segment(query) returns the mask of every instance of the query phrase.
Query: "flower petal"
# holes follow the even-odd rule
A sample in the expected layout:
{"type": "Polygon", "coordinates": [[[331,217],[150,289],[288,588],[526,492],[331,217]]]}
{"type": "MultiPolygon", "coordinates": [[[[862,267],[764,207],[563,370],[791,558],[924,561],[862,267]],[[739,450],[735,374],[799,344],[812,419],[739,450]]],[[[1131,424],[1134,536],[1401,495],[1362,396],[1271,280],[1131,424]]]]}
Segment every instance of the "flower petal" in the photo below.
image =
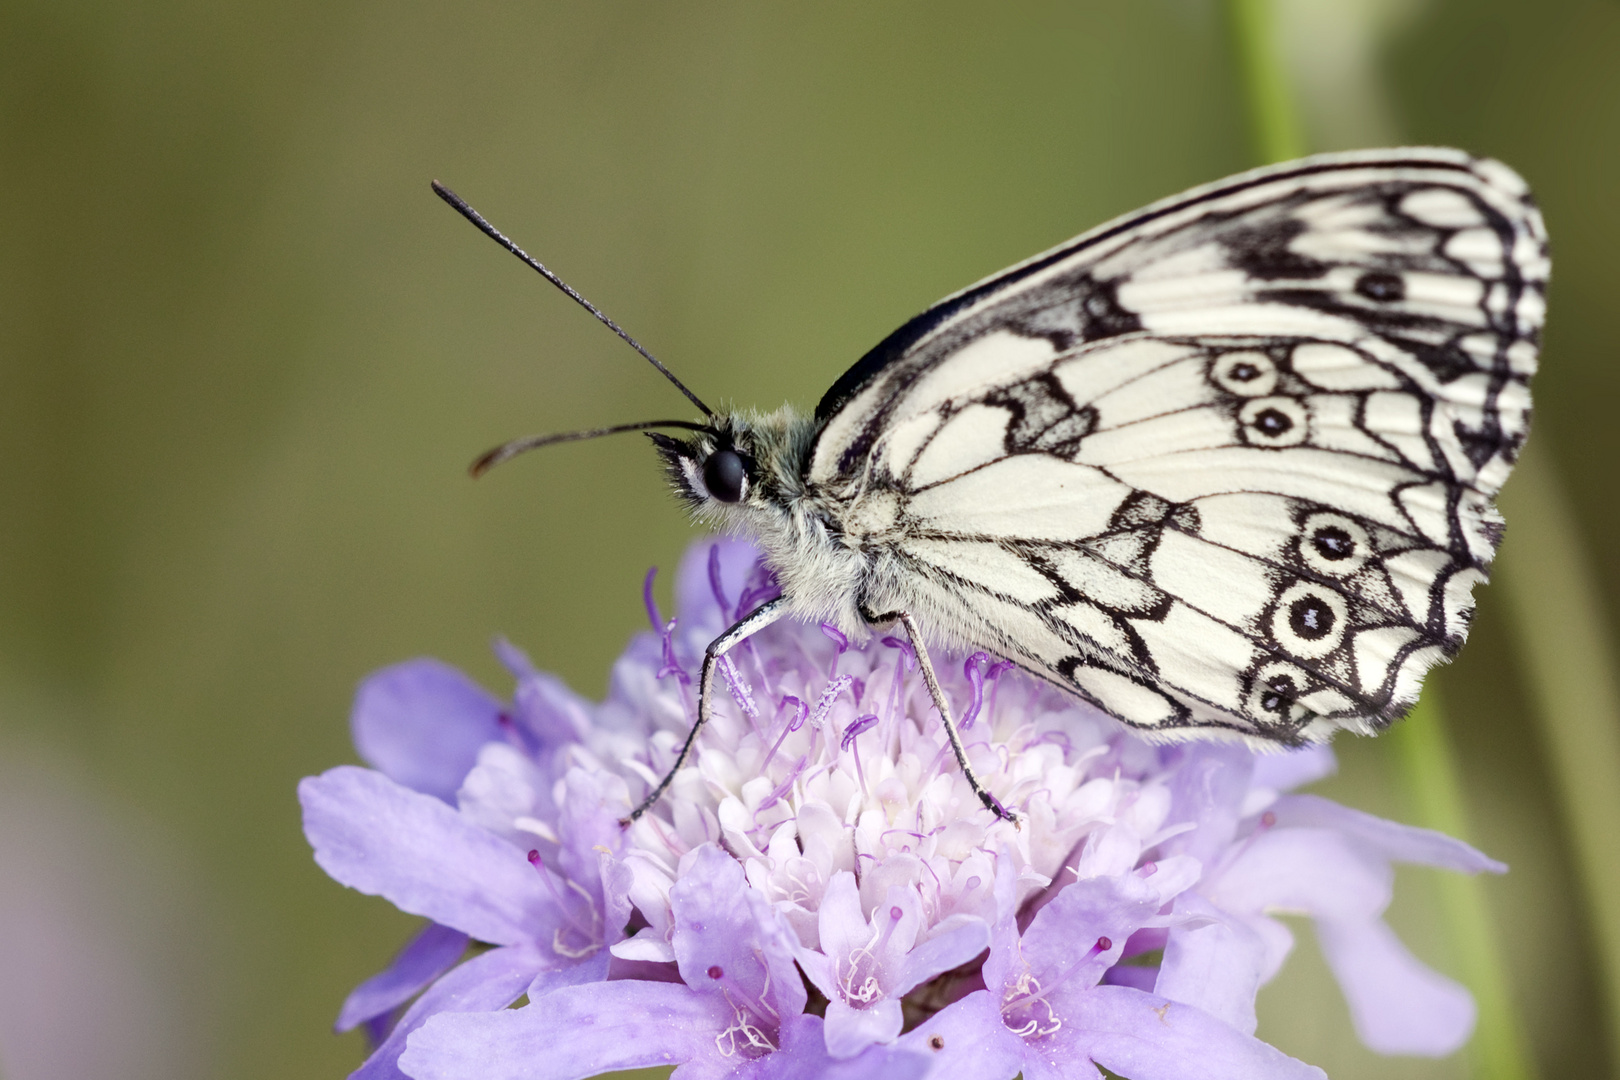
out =
{"type": "Polygon", "coordinates": [[[521,678],[514,695],[514,707],[519,718],[538,743],[541,755],[567,742],[584,741],[591,727],[591,711],[589,705],[555,676],[548,673],[533,672],[521,678]]]}
{"type": "Polygon", "coordinates": [[[1266,968],[1267,949],[1260,935],[1242,921],[1229,917],[1198,895],[1184,895],[1176,900],[1176,915],[1204,916],[1192,923],[1171,927],[1154,990],[1157,994],[1201,1009],[1242,1033],[1252,1035],[1256,1029],[1255,999],[1266,968]]]}
{"type": "Polygon", "coordinates": [[[908,953],[898,978],[888,992],[894,996],[902,996],[917,986],[938,975],[969,962],[988,948],[990,941],[990,927],[980,918],[963,915],[951,928],[937,930],[933,937],[915,947],[908,953]]]}
{"type": "MultiPolygon", "coordinates": [[[[956,1001],[898,1040],[896,1047],[930,1053],[933,1065],[928,1080],[1000,1080],[1016,1076],[1025,1066],[1025,1043],[1008,1030],[1001,1017],[999,1006],[1000,994],[979,989],[956,1001]]],[[[1086,1075],[1083,1061],[1067,1080],[1086,1075]]]]}
{"type": "Polygon", "coordinates": [[[606,950],[599,950],[580,962],[567,966],[548,968],[539,972],[526,990],[528,995],[533,1001],[558,989],[592,983],[600,983],[607,979],[613,956],[606,950]]]}
{"type": "Polygon", "coordinates": [[[1312,828],[1277,828],[1253,835],[1239,853],[1199,890],[1218,907],[1232,914],[1254,916],[1271,909],[1304,912],[1318,918],[1358,920],[1376,917],[1387,907],[1392,893],[1393,872],[1387,863],[1337,832],[1312,828]]]}
{"type": "Polygon", "coordinates": [[[1185,823],[1195,825],[1194,829],[1177,837],[1164,846],[1167,851],[1192,856],[1205,866],[1212,865],[1218,855],[1226,850],[1234,838],[1254,766],[1255,753],[1235,745],[1202,744],[1178,747],[1183,756],[1171,778],[1172,806],[1167,824],[1185,823]]]}
{"type": "Polygon", "coordinates": [[[1119,879],[1097,878],[1073,882],[1042,907],[1022,936],[1021,952],[1030,972],[1046,987],[1064,986],[1087,987],[1097,984],[1105,970],[1117,962],[1130,935],[1155,916],[1160,906],[1157,892],[1132,872],[1119,879]]]}
{"type": "Polygon", "coordinates": [[[425,916],[485,942],[506,945],[551,938],[558,916],[539,875],[517,847],[470,823],[439,799],[410,790],[375,771],[344,765],[299,782],[305,830],[318,864],[333,878],[364,893],[382,896],[404,911],[425,916]]]}
{"type": "Polygon", "coordinates": [[[469,939],[465,933],[430,922],[406,945],[387,968],[359,984],[345,1000],[334,1028],[337,1033],[345,1032],[404,1003],[457,962],[465,951],[469,939]]]}
{"type": "Polygon", "coordinates": [[[537,949],[527,946],[514,946],[489,951],[457,967],[433,984],[407,1011],[387,1038],[357,1071],[351,1074],[350,1080],[396,1080],[402,1076],[398,1062],[411,1036],[433,1017],[444,1014],[486,1013],[491,1010],[501,1010],[521,996],[544,961],[537,949]]]}
{"type": "Polygon", "coordinates": [[[351,714],[351,734],[361,758],[403,786],[452,802],[463,779],[475,763],[479,746],[499,738],[502,703],[453,666],[424,657],[376,671],[359,685],[351,714]]]}
{"type": "Polygon", "coordinates": [[[1337,769],[1336,759],[1328,744],[1314,744],[1281,753],[1264,753],[1255,756],[1252,783],[1254,787],[1283,792],[1306,785],[1334,774],[1337,769]]]}
{"type": "Polygon", "coordinates": [[[996,918],[991,927],[990,951],[982,967],[982,978],[987,987],[1000,987],[1016,977],[1015,970],[1021,963],[1019,934],[1016,920],[1018,905],[1013,855],[1010,849],[1004,846],[997,853],[993,888],[996,907],[996,918]]]}
{"type": "Polygon", "coordinates": [[[860,1054],[844,1060],[833,1060],[826,1051],[821,1019],[808,1013],[789,1018],[783,1025],[781,1045],[779,1051],[741,1065],[733,1075],[740,1080],[918,1080],[928,1073],[932,1062],[929,1056],[919,1052],[887,1046],[870,1046],[860,1054]]]}
{"type": "Polygon", "coordinates": [[[1345,995],[1357,1034],[1368,1047],[1379,1053],[1441,1057],[1461,1048],[1473,1030],[1476,1012],[1468,990],[1417,961],[1382,920],[1356,922],[1319,921],[1316,928],[1322,950],[1345,995]]]}
{"type": "MultiPolygon", "coordinates": [[[[1269,1080],[1326,1080],[1325,1072],[1290,1057],[1266,1043],[1238,1031],[1201,1010],[1157,996],[1122,987],[1103,986],[1081,993],[1063,995],[1057,1004],[1066,1026],[1093,1062],[1132,1080],[1269,1080]]],[[[1025,1065],[1025,1080],[1064,1076],[1064,1063],[1051,1061],[1043,1069],[1025,1065]]]]}
{"type": "Polygon", "coordinates": [[[853,1008],[841,993],[829,999],[827,1004],[824,1030],[826,1055],[838,1060],[851,1058],[874,1044],[890,1043],[901,1034],[904,1019],[900,998],[885,997],[863,1008],[853,1008]]]}
{"type": "Polygon", "coordinates": [[[1378,818],[1313,795],[1296,795],[1279,799],[1273,808],[1279,825],[1332,829],[1353,838],[1391,861],[1433,866],[1471,874],[1483,872],[1506,873],[1507,866],[1484,855],[1466,843],[1441,833],[1378,818]]]}
{"type": "Polygon", "coordinates": [[[631,807],[627,785],[622,778],[599,771],[590,771],[575,767],[564,775],[558,825],[562,845],[559,854],[560,868],[568,879],[586,888],[598,902],[602,901],[602,855],[615,856],[625,847],[625,830],[618,822],[631,807]]]}
{"type": "MultiPolygon", "coordinates": [[[[848,871],[839,871],[832,876],[821,899],[818,916],[819,949],[830,961],[830,977],[836,981],[838,966],[848,967],[852,953],[867,947],[872,934],[868,921],[863,914],[859,889],[854,874],[848,871]]],[[[817,988],[830,998],[841,996],[835,985],[824,986],[817,982],[817,988]]]]}
{"type": "Polygon", "coordinates": [[[412,1037],[399,1065],[414,1080],[579,1080],[612,1071],[645,1067],[694,1064],[698,1069],[682,1069],[680,1076],[723,1076],[736,1062],[723,1058],[715,1041],[731,1022],[731,1011],[720,995],[699,995],[681,984],[626,980],[556,990],[517,1010],[441,1015],[429,1021],[412,1037]]]}
{"type": "Polygon", "coordinates": [[[808,995],[794,965],[792,937],[768,902],[747,884],[742,866],[712,842],[697,849],[682,864],[680,877],[669,892],[674,921],[672,941],[680,974],[688,986],[737,1006],[752,1008],[762,1016],[784,1017],[802,1012],[808,995]]]}

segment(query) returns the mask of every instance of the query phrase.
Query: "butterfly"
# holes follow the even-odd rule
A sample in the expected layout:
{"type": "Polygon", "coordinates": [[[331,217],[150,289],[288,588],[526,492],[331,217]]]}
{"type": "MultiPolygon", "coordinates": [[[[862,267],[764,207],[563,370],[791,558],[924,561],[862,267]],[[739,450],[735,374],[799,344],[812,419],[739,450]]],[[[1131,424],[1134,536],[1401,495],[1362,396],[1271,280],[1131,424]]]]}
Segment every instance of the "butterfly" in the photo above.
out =
{"type": "Polygon", "coordinates": [[[1387,727],[1416,701],[1425,672],[1458,651],[1504,526],[1492,503],[1526,438],[1549,268],[1545,228],[1523,180],[1505,165],[1450,149],[1412,148],[1325,154],[1251,171],[1191,190],[1110,222],[943,299],[890,334],[834,382],[813,412],[713,412],[621,329],[438,184],[439,194],[648,356],[704,414],[704,420],[655,422],[519,440],[484,455],[475,471],[537,445],[623,430],[680,429],[650,433],[677,493],[700,522],[754,539],[782,589],[710,644],[701,673],[699,718],[670,772],[631,815],[651,808],[689,754],[709,712],[715,664],[734,644],[784,615],[826,623],[853,637],[896,622],[905,626],[959,762],[988,810],[1013,817],[973,776],[923,642],[998,655],[1101,709],[1153,740],[1217,736],[1284,748],[1387,727]]]}

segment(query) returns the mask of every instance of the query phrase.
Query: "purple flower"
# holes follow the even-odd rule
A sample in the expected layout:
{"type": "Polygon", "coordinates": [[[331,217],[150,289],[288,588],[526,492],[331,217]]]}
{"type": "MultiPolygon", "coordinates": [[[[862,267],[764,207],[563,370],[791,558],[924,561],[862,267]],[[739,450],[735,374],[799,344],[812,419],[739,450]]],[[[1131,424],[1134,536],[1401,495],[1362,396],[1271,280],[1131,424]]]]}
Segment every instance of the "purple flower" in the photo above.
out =
{"type": "Polygon", "coordinates": [[[434,661],[413,661],[368,678],[355,702],[355,741],[376,771],[343,766],[301,784],[307,832],[321,866],[339,881],[432,920],[386,971],[360,985],[342,1009],[340,1028],[366,1023],[382,1041],[356,1076],[451,1080],[568,1080],[618,1069],[675,1064],[680,1077],[1095,1077],[1097,1064],[1137,1080],[1201,1077],[1317,1077],[1322,1073],[1253,1038],[1255,992],[1278,971],[1293,942],[1275,910],[1310,914],[1364,1041],[1384,1053],[1446,1054],[1466,1040],[1474,1018],[1467,992],[1415,961],[1383,923],[1395,861],[1473,872],[1502,869],[1461,843],[1288,791],[1333,769],[1325,748],[1274,757],[1214,743],[1151,747],[1093,709],[976,654],[940,671],[957,714],[973,713],[966,748],[981,778],[1022,820],[1017,828],[983,810],[957,769],[908,647],[888,639],[854,643],[818,627],[779,622],[730,654],[713,720],[662,802],[627,830],[617,822],[664,773],[696,713],[693,673],[709,639],[775,588],[750,547],[725,541],[696,547],[677,576],[678,617],[665,623],[649,600],[652,629],[617,662],[607,702],[585,703],[509,646],[499,647],[519,686],[509,707],[434,661]],[[462,961],[470,940],[494,947],[462,961]]]}

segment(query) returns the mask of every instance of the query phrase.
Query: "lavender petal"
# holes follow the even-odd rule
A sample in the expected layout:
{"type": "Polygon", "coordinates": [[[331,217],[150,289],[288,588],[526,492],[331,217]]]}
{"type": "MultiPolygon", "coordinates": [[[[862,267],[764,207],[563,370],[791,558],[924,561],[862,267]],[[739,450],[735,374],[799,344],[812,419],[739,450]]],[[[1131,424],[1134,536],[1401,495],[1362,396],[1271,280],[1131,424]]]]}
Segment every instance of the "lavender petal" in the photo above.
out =
{"type": "Polygon", "coordinates": [[[996,906],[996,918],[991,927],[990,951],[982,967],[982,978],[987,987],[1001,987],[1014,977],[1014,971],[1021,962],[1019,934],[1016,919],[1018,906],[1013,862],[1010,850],[1003,847],[996,860],[994,887],[996,906]]]}
{"type": "Polygon", "coordinates": [[[855,1056],[837,1061],[826,1052],[821,1018],[808,1014],[800,1014],[787,1019],[782,1028],[782,1039],[779,1051],[741,1065],[733,1075],[740,1080],[919,1080],[928,1073],[932,1062],[929,1056],[916,1051],[886,1046],[871,1046],[855,1056]]]}
{"type": "Polygon", "coordinates": [[[1167,852],[1190,855],[1206,866],[1212,865],[1233,841],[1240,818],[1242,803],[1250,785],[1255,756],[1252,752],[1234,745],[1203,744],[1180,747],[1183,757],[1170,782],[1173,802],[1169,822],[1194,824],[1196,828],[1172,840],[1166,847],[1167,852]]]}
{"type": "Polygon", "coordinates": [[[1337,771],[1336,759],[1330,747],[1325,744],[1314,744],[1282,753],[1255,755],[1252,783],[1257,788],[1267,788],[1277,791],[1289,791],[1332,775],[1337,771]]]}
{"type": "MultiPolygon", "coordinates": [[[[1136,1080],[1183,1080],[1195,1076],[1203,1080],[1327,1080],[1324,1071],[1299,1061],[1193,1007],[1123,987],[1099,987],[1088,992],[1063,996],[1056,1003],[1090,1059],[1115,1073],[1136,1080]]],[[[1058,1069],[1025,1067],[1025,1080],[1036,1080],[1063,1075],[1058,1069]]]]}
{"type": "Polygon", "coordinates": [[[304,811],[305,832],[319,865],[336,880],[363,893],[382,896],[404,911],[425,916],[488,943],[508,945],[531,940],[549,941],[558,916],[539,875],[516,846],[472,824],[435,797],[411,791],[375,771],[343,765],[300,782],[299,795],[304,811]]]}
{"type": "Polygon", "coordinates": [[[537,756],[542,757],[565,744],[582,741],[591,731],[592,717],[589,705],[555,676],[541,671],[520,679],[514,695],[514,709],[527,732],[533,736],[537,745],[537,756]]]}
{"type": "Polygon", "coordinates": [[[1255,998],[1266,971],[1267,950],[1261,937],[1241,920],[1229,918],[1200,897],[1184,895],[1176,900],[1176,915],[1204,916],[1196,922],[1171,928],[1158,975],[1151,989],[1161,996],[1197,1007],[1248,1036],[1256,1030],[1255,998]]]}
{"type": "Polygon", "coordinates": [[[613,956],[604,949],[575,964],[542,970],[535,977],[527,989],[530,1000],[536,1000],[545,995],[564,988],[606,981],[613,956]]]}
{"type": "Polygon", "coordinates": [[[1094,986],[1110,966],[1117,962],[1130,935],[1155,916],[1161,904],[1158,894],[1132,873],[1120,879],[1094,878],[1070,883],[1039,911],[1022,936],[1021,953],[1031,972],[1046,986],[1065,985],[1079,987],[1094,986]]]}
{"type": "Polygon", "coordinates": [[[793,938],[769,903],[747,884],[742,865],[714,844],[705,844],[683,861],[683,873],[669,893],[674,922],[672,941],[681,978],[695,990],[768,1015],[787,1016],[802,1012],[808,996],[794,964],[793,938]]]}
{"type": "Polygon", "coordinates": [[[515,1010],[442,1015],[429,1020],[411,1039],[399,1065],[414,1080],[577,1080],[623,1069],[678,1065],[682,1079],[721,1077],[737,1063],[722,1056],[716,1041],[732,1022],[732,1012],[720,995],[700,995],[679,984],[627,980],[560,989],[515,1010]]]}
{"type": "Polygon", "coordinates": [[[601,855],[616,856],[625,847],[624,828],[617,822],[631,807],[628,789],[622,778],[605,773],[575,767],[563,777],[563,794],[560,805],[558,827],[562,842],[559,858],[561,869],[568,879],[588,888],[599,903],[601,899],[601,855]]]}
{"type": "Polygon", "coordinates": [[[1385,858],[1398,862],[1433,866],[1470,874],[1483,872],[1506,873],[1506,865],[1486,856],[1466,843],[1441,833],[1378,818],[1313,795],[1296,795],[1279,799],[1272,809],[1279,825],[1331,829],[1353,838],[1385,858]]]}
{"type": "MultiPolygon", "coordinates": [[[[898,1040],[895,1047],[929,1054],[933,1061],[928,1080],[1000,1080],[1013,1077],[1026,1068],[1026,1044],[1006,1028],[1000,1013],[1000,994],[982,990],[971,993],[950,1005],[898,1040]]],[[[1066,1080],[1098,1075],[1084,1060],[1070,1063],[1066,1080]]]]}
{"type": "Polygon", "coordinates": [[[863,1008],[855,1008],[847,1002],[841,993],[829,999],[825,1019],[825,1050],[832,1059],[841,1060],[851,1058],[874,1044],[888,1044],[901,1034],[904,1019],[900,998],[888,995],[863,1008]]]}
{"type": "Polygon", "coordinates": [[[350,1080],[397,1080],[406,1074],[401,1072],[398,1062],[411,1036],[433,1017],[446,1014],[481,1014],[491,1010],[501,1010],[521,996],[543,961],[538,951],[528,946],[514,946],[489,951],[462,964],[433,984],[407,1011],[390,1034],[358,1070],[351,1074],[350,1080]]]}
{"type": "Polygon", "coordinates": [[[401,951],[387,968],[359,984],[344,1002],[334,1028],[339,1033],[348,1031],[403,1004],[457,962],[465,951],[469,940],[465,933],[430,921],[401,951]]]}
{"type": "Polygon", "coordinates": [[[1456,1051],[1466,1042],[1474,1027],[1475,1007],[1468,990],[1417,961],[1382,920],[1354,922],[1318,921],[1317,932],[1323,953],[1345,995],[1357,1034],[1368,1047],[1379,1053],[1441,1057],[1456,1051]]]}
{"type": "Polygon", "coordinates": [[[1392,896],[1393,872],[1389,865],[1338,833],[1322,829],[1278,828],[1254,836],[1208,886],[1200,889],[1220,909],[1239,915],[1259,915],[1268,910],[1292,910],[1331,920],[1363,920],[1377,917],[1386,908],[1392,896]]]}
{"type": "Polygon", "coordinates": [[[387,776],[409,788],[452,803],[464,775],[475,763],[479,746],[501,737],[499,720],[503,704],[454,667],[432,659],[417,659],[382,669],[365,679],[358,688],[351,715],[352,738],[361,757],[387,776]]]}
{"type": "Polygon", "coordinates": [[[945,972],[969,962],[990,946],[990,926],[979,918],[965,917],[961,924],[939,933],[910,950],[889,994],[897,997],[902,996],[921,984],[945,972]]]}

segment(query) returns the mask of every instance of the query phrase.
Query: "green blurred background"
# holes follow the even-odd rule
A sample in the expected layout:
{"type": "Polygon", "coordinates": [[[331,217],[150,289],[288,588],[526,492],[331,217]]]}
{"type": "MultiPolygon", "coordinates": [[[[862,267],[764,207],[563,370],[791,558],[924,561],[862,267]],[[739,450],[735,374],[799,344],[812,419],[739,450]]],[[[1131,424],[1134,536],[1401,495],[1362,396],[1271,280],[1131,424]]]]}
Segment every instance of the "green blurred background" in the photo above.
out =
{"type": "MultiPolygon", "coordinates": [[[[4,0],[0,17],[0,1064],[13,1080],[53,1077],[340,1077],[361,1061],[362,1040],[328,1032],[346,990],[387,961],[414,921],[326,880],[308,856],[293,794],[297,778],[352,759],[345,721],[354,683],[372,668],[418,654],[441,655],[505,691],[486,644],[499,631],[592,696],[642,615],[638,591],[648,565],[671,567],[692,536],[639,437],[556,449],[470,483],[464,465],[490,444],[521,433],[685,414],[684,402],[628,349],[432,198],[427,180],[443,179],[617,318],[711,402],[808,405],[866,347],[934,298],[1134,206],[1256,162],[1222,13],[1199,0],[974,4],[489,4],[4,0]]],[[[1620,132],[1620,6],[1610,0],[1285,0],[1313,148],[1430,141],[1503,157],[1535,186],[1555,241],[1555,281],[1533,445],[1569,497],[1592,567],[1587,598],[1611,612],[1620,598],[1617,383],[1620,132]]],[[[1485,887],[1542,1075],[1607,1075],[1604,991],[1557,794],[1501,588],[1484,590],[1472,644],[1439,679],[1463,771],[1471,838],[1514,869],[1485,887]]],[[[1299,949],[1261,1001],[1261,1036],[1341,1077],[1465,1076],[1463,1061],[1384,1060],[1360,1049],[1306,928],[1299,949]]],[[[1366,810],[1413,820],[1387,743],[1344,740],[1331,794],[1366,810]]],[[[1429,876],[1402,871],[1394,920],[1417,953],[1451,971],[1429,876]]]]}

